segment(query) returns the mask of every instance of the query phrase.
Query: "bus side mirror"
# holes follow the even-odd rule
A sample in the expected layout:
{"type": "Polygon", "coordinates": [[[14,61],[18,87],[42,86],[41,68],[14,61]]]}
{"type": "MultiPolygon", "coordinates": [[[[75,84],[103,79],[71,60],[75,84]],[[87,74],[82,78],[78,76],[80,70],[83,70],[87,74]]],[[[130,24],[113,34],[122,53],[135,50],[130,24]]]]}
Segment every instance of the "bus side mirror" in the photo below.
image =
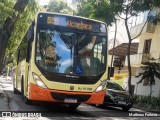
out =
{"type": "Polygon", "coordinates": [[[34,36],[34,23],[35,25],[34,21],[33,21],[27,33],[27,38],[29,42],[33,42],[34,36]]]}

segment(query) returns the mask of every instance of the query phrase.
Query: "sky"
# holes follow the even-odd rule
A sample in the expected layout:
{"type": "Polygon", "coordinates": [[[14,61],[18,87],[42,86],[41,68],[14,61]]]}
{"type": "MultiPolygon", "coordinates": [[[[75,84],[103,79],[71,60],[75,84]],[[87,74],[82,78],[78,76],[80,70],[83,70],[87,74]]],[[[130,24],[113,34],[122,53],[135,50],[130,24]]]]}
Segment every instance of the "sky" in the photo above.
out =
{"type": "MultiPolygon", "coordinates": [[[[41,6],[42,5],[47,5],[49,1],[50,0],[38,0],[41,6]]],[[[66,2],[71,3],[71,0],[65,0],[66,2]]]]}
{"type": "Polygon", "coordinates": [[[49,1],[50,0],[39,0],[40,5],[47,5],[49,1]]]}

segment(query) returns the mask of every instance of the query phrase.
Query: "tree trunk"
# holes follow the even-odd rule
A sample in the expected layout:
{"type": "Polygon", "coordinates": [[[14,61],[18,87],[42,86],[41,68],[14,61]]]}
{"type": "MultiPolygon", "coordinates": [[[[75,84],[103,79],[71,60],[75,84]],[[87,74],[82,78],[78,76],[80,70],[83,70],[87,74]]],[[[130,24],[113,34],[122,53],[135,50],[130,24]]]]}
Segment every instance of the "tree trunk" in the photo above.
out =
{"type": "Polygon", "coordinates": [[[0,65],[1,65],[0,68],[1,66],[0,73],[3,73],[5,67],[7,62],[6,63],[7,59],[5,56],[4,58],[1,64],[0,65]]]}
{"type": "Polygon", "coordinates": [[[5,50],[7,46],[8,40],[8,36],[6,32],[1,30],[0,33],[0,76],[2,74],[4,67],[5,57],[4,59],[5,54],[5,50]]]}
{"type": "MultiPolygon", "coordinates": [[[[0,31],[0,75],[1,75],[3,70],[5,66],[4,65],[6,64],[1,64],[5,62],[4,60],[5,60],[4,58],[6,49],[8,42],[9,39],[13,30],[16,20],[19,18],[19,15],[16,15],[16,13],[12,13],[12,15],[8,17],[5,21],[3,25],[3,27],[0,31]]],[[[28,2],[28,0],[17,0],[17,2],[15,4],[13,9],[19,13],[23,12],[25,7],[28,2]]]]}
{"type": "Polygon", "coordinates": [[[113,61],[114,51],[115,44],[116,40],[117,28],[117,22],[115,20],[115,32],[113,45],[112,52],[111,65],[109,72],[109,75],[108,79],[110,80],[111,73],[113,61]]]}
{"type": "Polygon", "coordinates": [[[132,94],[131,85],[131,75],[132,77],[131,68],[130,57],[130,53],[131,41],[132,41],[129,30],[127,22],[128,19],[125,19],[125,25],[128,37],[129,43],[128,42],[127,54],[128,68],[128,74],[129,72],[128,81],[128,91],[131,95],[132,94]]]}
{"type": "Polygon", "coordinates": [[[152,84],[150,84],[150,99],[152,96],[152,84]]]}

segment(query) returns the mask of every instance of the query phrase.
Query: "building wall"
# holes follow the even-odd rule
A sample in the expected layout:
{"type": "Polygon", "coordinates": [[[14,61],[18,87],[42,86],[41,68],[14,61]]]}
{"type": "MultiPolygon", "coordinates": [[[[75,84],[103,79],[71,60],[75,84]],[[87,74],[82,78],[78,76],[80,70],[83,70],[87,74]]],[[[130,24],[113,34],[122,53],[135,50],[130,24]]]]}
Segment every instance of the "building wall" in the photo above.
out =
{"type": "MultiPolygon", "coordinates": [[[[120,70],[120,73],[124,74],[123,73],[129,74],[128,73],[128,68],[129,67],[125,66],[120,70]]],[[[137,75],[136,74],[136,70],[137,72],[138,67],[132,67],[131,70],[132,77],[133,76],[137,75]]],[[[114,67],[114,73],[118,73],[119,69],[118,67],[114,67]]]]}
{"type": "MultiPolygon", "coordinates": [[[[160,51],[160,27],[158,27],[160,26],[156,27],[155,31],[152,35],[152,33],[143,33],[139,38],[139,42],[138,53],[143,53],[144,41],[148,39],[152,39],[151,43],[150,54],[151,52],[151,57],[153,57],[157,59],[158,57],[159,59],[160,51]]],[[[131,79],[132,85],[135,85],[134,94],[140,95],[144,95],[146,96],[150,95],[150,87],[149,85],[145,86],[143,86],[143,83],[141,83],[137,85],[137,83],[141,78],[132,77],[132,81],[131,79]]],[[[156,84],[152,86],[152,96],[158,97],[159,95],[160,97],[160,81],[157,77],[156,80],[156,84]]],[[[141,68],[140,68],[136,70],[136,75],[139,75],[137,74],[142,72],[141,68]]],[[[127,81],[127,80],[128,79],[124,80],[127,81]]],[[[127,82],[124,83],[127,84],[127,82]]]]}
{"type": "MultiPolygon", "coordinates": [[[[139,38],[139,42],[138,53],[143,53],[144,41],[148,39],[152,39],[153,35],[154,34],[148,33],[143,33],[139,38]]],[[[152,46],[152,45],[151,44],[151,46],[152,46]]]]}
{"type": "MultiPolygon", "coordinates": [[[[138,84],[137,86],[137,82],[141,79],[139,78],[135,78],[137,77],[132,76],[131,81],[131,85],[132,85],[136,86],[134,88],[134,94],[137,95],[149,96],[150,94],[150,86],[149,85],[145,86],[144,87],[143,82],[138,84]]],[[[156,77],[156,81],[155,85],[152,86],[152,96],[156,97],[160,97],[160,79],[157,79],[156,77]]],[[[127,89],[128,82],[127,84],[128,78],[126,78],[124,79],[123,88],[125,88],[127,91],[128,87],[127,89]]]]}
{"type": "MultiPolygon", "coordinates": [[[[145,40],[147,40],[151,39],[150,54],[150,58],[154,58],[158,60],[155,62],[160,62],[160,60],[158,61],[159,56],[160,58],[160,26],[156,26],[158,27],[155,27],[155,29],[154,33],[150,33],[146,32],[141,34],[141,36],[137,39],[139,39],[139,43],[138,50],[137,54],[131,55],[130,57],[131,61],[130,61],[132,66],[138,66],[136,67],[140,66],[139,67],[143,64],[141,64],[143,55],[143,52],[145,40]]],[[[127,64],[127,60],[126,59],[125,62],[126,67],[128,63],[127,64]]],[[[127,57],[125,58],[127,59],[127,57]]]]}
{"type": "MultiPolygon", "coordinates": [[[[155,29],[154,33],[150,33],[148,32],[142,33],[140,37],[138,38],[139,40],[138,54],[143,53],[144,43],[145,40],[152,39],[151,44],[150,50],[151,56],[152,57],[156,58],[156,59],[160,57],[160,26],[156,26],[155,29]]],[[[145,86],[144,87],[143,83],[139,83],[137,86],[137,82],[142,78],[137,78],[133,76],[132,75],[131,84],[135,86],[134,93],[135,94],[139,95],[143,95],[147,96],[150,95],[150,87],[149,85],[145,86]]],[[[155,77],[156,81],[155,85],[152,86],[152,96],[158,97],[159,95],[160,97],[160,79],[156,78],[155,77]]],[[[124,85],[126,88],[127,90],[127,87],[126,87],[128,83],[127,84],[128,78],[125,78],[124,81],[124,85]]],[[[136,76],[137,74],[142,72],[141,68],[138,68],[136,71],[136,76]]],[[[153,14],[155,14],[155,11],[153,11],[153,14]]],[[[137,31],[139,27],[137,25],[137,31]]]]}
{"type": "Polygon", "coordinates": [[[152,33],[143,33],[139,38],[139,42],[138,53],[143,53],[144,41],[148,39],[152,39],[151,44],[150,53],[154,53],[152,54],[156,53],[160,53],[160,48],[159,50],[160,46],[160,27],[156,27],[155,31],[152,35],[152,33]]]}
{"type": "Polygon", "coordinates": [[[152,38],[152,40],[150,52],[153,53],[157,53],[158,52],[159,54],[160,50],[159,47],[160,49],[160,27],[157,27],[155,32],[152,38]]]}
{"type": "MultiPolygon", "coordinates": [[[[132,85],[135,85],[134,94],[138,95],[142,95],[149,96],[150,94],[150,86],[149,85],[145,86],[144,87],[143,82],[138,84],[138,85],[137,87],[137,83],[141,78],[132,77],[132,85]]],[[[155,85],[152,86],[152,96],[156,97],[160,96],[160,79],[156,78],[155,77],[156,81],[155,85]]],[[[138,69],[140,70],[137,70],[137,74],[142,72],[142,69],[138,69]]]]}

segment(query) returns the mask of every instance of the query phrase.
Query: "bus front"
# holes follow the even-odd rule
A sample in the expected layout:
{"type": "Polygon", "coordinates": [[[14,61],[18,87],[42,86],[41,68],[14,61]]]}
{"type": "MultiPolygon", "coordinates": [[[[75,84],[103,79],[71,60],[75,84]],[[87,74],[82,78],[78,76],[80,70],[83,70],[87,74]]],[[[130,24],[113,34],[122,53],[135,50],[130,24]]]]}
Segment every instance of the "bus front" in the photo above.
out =
{"type": "Polygon", "coordinates": [[[30,72],[33,76],[30,76],[29,95],[29,99],[32,100],[48,101],[69,103],[80,104],[80,103],[97,104],[102,104],[104,99],[107,75],[107,36],[106,25],[102,22],[92,20],[78,17],[47,13],[38,13],[36,23],[36,30],[32,51],[31,67],[30,72]]]}

